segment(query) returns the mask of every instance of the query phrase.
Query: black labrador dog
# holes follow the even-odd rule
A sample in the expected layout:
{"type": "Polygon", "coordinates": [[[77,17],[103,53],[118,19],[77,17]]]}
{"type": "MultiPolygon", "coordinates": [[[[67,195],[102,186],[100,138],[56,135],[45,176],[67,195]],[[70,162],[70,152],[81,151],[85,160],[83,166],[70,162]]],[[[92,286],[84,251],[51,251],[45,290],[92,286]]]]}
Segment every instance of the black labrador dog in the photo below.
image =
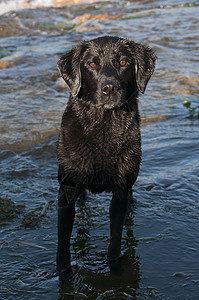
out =
{"type": "Polygon", "coordinates": [[[105,36],[89,41],[85,41],[62,56],[58,63],[59,71],[71,90],[71,94],[62,118],[61,129],[58,142],[58,157],[59,167],[58,178],[60,186],[58,200],[58,235],[57,270],[61,280],[70,268],[70,241],[75,213],[75,201],[87,189],[94,194],[106,191],[111,191],[113,195],[110,207],[110,241],[107,258],[110,262],[118,259],[121,254],[121,239],[124,221],[133,185],[138,175],[141,158],[140,119],[138,109],[138,98],[139,92],[144,93],[147,83],[154,71],[156,58],[152,50],[146,46],[129,40],[110,36],[105,36]]]}

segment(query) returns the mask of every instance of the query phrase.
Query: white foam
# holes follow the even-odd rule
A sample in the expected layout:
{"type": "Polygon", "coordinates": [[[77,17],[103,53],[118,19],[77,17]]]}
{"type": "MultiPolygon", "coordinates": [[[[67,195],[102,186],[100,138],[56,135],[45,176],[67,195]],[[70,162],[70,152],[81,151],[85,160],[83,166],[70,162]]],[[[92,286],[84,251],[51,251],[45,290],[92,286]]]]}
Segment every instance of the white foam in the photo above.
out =
{"type": "Polygon", "coordinates": [[[33,1],[25,0],[10,0],[6,1],[0,1],[0,15],[7,13],[11,11],[15,11],[28,8],[44,7],[48,7],[52,6],[53,0],[31,0],[33,1]]]}
{"type": "MultiPolygon", "coordinates": [[[[59,1],[56,2],[55,0],[0,0],[0,15],[7,13],[11,11],[15,11],[29,8],[48,7],[59,7],[59,1]]],[[[94,3],[99,1],[101,0],[73,0],[72,2],[68,1],[68,4],[71,5],[71,3],[76,4],[81,2],[82,3],[94,3]]],[[[105,1],[109,1],[107,0],[102,0],[105,1]]],[[[62,1],[60,1],[61,3],[62,6],[62,1]]]]}

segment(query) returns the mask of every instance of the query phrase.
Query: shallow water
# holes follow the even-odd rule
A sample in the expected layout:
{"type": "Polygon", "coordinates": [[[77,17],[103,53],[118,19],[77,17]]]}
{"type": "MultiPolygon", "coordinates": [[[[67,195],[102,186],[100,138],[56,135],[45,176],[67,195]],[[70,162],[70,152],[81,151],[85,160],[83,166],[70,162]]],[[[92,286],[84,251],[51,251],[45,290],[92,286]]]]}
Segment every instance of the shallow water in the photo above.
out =
{"type": "Polygon", "coordinates": [[[1,177],[1,197],[6,197],[12,200],[19,210],[15,218],[1,220],[0,299],[159,299],[197,299],[199,294],[199,236],[198,231],[199,209],[198,195],[199,179],[199,119],[190,119],[188,111],[181,103],[185,100],[190,100],[193,106],[198,105],[199,85],[198,19],[199,5],[197,1],[170,1],[120,1],[83,4],[62,8],[52,7],[25,9],[0,15],[0,70],[1,128],[0,151],[1,177]],[[56,154],[56,142],[62,113],[66,104],[69,92],[59,79],[56,63],[60,55],[81,40],[93,38],[104,34],[117,35],[149,44],[156,52],[158,59],[156,71],[148,85],[146,93],[140,97],[140,109],[143,120],[142,129],[143,159],[140,174],[134,188],[134,204],[126,221],[122,242],[124,255],[119,275],[110,274],[106,261],[109,233],[108,211],[111,195],[105,193],[95,196],[89,193],[87,203],[77,203],[77,213],[72,242],[73,268],[73,277],[70,285],[60,286],[55,272],[55,257],[57,241],[56,230],[57,167],[56,154]],[[27,218],[32,214],[37,221],[33,222],[27,218]]]}

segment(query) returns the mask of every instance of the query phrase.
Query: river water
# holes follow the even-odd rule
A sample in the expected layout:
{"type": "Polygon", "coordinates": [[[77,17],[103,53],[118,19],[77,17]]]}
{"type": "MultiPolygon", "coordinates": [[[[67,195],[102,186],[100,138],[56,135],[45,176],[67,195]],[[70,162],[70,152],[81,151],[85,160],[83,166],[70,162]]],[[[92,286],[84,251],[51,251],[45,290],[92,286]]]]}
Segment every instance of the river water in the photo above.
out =
{"type": "Polygon", "coordinates": [[[100,2],[92,1],[66,6],[64,2],[49,2],[9,0],[0,2],[0,90],[1,136],[0,140],[1,206],[7,201],[11,207],[6,217],[1,215],[0,299],[156,299],[198,299],[199,291],[199,203],[198,199],[199,177],[199,119],[189,117],[189,110],[181,104],[185,100],[190,101],[193,108],[198,105],[199,87],[199,1],[112,1],[100,2]],[[157,67],[154,75],[148,85],[146,93],[140,97],[140,107],[142,119],[142,137],[143,159],[140,174],[134,188],[134,204],[130,211],[125,225],[122,244],[124,254],[120,274],[111,274],[106,262],[109,233],[109,221],[108,212],[111,195],[105,193],[95,196],[89,194],[86,204],[77,203],[77,212],[72,241],[73,276],[70,284],[60,286],[55,271],[55,257],[57,241],[56,224],[57,173],[56,144],[62,114],[66,104],[69,92],[59,77],[56,62],[62,54],[80,41],[108,34],[116,35],[149,44],[154,50],[158,57],[157,67]]]}

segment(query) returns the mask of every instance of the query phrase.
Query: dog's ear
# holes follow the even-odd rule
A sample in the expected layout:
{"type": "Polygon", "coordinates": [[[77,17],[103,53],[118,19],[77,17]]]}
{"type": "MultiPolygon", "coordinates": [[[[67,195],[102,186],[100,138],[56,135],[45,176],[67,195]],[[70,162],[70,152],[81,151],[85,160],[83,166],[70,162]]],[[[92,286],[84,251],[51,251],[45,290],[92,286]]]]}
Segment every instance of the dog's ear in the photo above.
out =
{"type": "Polygon", "coordinates": [[[151,49],[144,45],[137,43],[132,42],[131,45],[131,50],[133,50],[135,57],[135,71],[136,83],[138,88],[141,93],[144,93],[148,82],[154,71],[156,63],[157,57],[153,52],[152,49],[151,49]]]}
{"type": "Polygon", "coordinates": [[[80,90],[81,86],[81,79],[80,62],[81,46],[76,46],[78,47],[73,48],[68,52],[61,57],[57,64],[60,73],[63,78],[69,87],[73,96],[77,96],[80,90]]]}

